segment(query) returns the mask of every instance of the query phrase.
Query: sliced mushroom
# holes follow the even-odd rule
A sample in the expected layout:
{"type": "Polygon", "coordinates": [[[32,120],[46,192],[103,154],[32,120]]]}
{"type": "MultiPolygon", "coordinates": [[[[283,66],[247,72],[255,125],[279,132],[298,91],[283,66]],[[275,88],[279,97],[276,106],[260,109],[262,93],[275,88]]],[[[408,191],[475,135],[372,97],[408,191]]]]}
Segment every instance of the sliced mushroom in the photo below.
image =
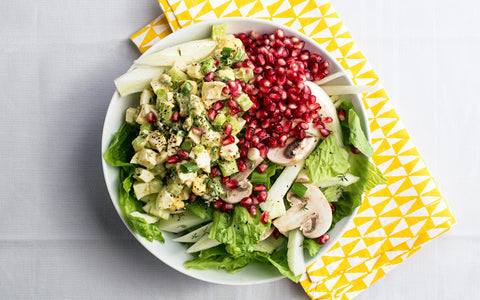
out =
{"type": "Polygon", "coordinates": [[[244,180],[239,182],[239,186],[235,189],[231,190],[224,188],[228,192],[224,195],[221,196],[222,200],[223,200],[228,203],[234,204],[239,202],[244,198],[249,196],[252,192],[252,185],[249,180],[244,180]]]}
{"type": "Polygon", "coordinates": [[[266,230],[260,238],[259,241],[262,241],[266,239],[271,235],[272,235],[273,232],[275,228],[276,227],[272,226],[270,228],[266,230]]]}
{"type": "Polygon", "coordinates": [[[287,200],[293,205],[287,210],[286,214],[278,218],[273,221],[274,226],[282,233],[301,227],[300,228],[305,237],[310,238],[317,238],[324,234],[330,228],[332,221],[332,212],[329,203],[318,187],[307,183],[307,191],[302,199],[290,191],[287,195],[287,200]]]}
{"type": "Polygon", "coordinates": [[[297,177],[296,182],[298,182],[305,183],[310,182],[310,177],[309,179],[308,173],[305,167],[299,172],[299,173],[297,177]]]}
{"type": "Polygon", "coordinates": [[[287,166],[295,165],[311,153],[315,146],[319,138],[311,135],[307,135],[304,139],[298,139],[292,138],[287,141],[286,147],[271,148],[268,152],[267,156],[269,160],[275,163],[280,165],[287,166]]]}
{"type": "Polygon", "coordinates": [[[261,156],[254,161],[248,160],[246,162],[247,170],[242,172],[240,172],[231,177],[234,179],[238,181],[239,182],[244,181],[255,169],[263,160],[263,159],[261,156]]]}

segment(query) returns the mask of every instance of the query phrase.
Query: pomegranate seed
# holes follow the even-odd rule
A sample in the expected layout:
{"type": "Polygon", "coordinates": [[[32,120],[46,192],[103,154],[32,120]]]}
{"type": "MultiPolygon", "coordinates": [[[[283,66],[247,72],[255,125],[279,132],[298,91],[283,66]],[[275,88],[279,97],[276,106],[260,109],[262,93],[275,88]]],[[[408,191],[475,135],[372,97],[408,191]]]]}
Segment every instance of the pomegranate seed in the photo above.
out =
{"type": "Polygon", "coordinates": [[[262,174],[265,173],[265,172],[268,167],[268,165],[264,163],[260,164],[257,168],[258,173],[262,174]]]}
{"type": "Polygon", "coordinates": [[[280,124],[276,124],[274,127],[274,130],[275,132],[280,134],[283,133],[283,129],[281,125],[280,124]]]}
{"type": "Polygon", "coordinates": [[[230,177],[226,176],[224,177],[222,177],[221,180],[222,183],[225,184],[230,181],[230,177]]]}
{"type": "Polygon", "coordinates": [[[247,209],[249,213],[251,216],[255,216],[257,213],[257,211],[256,206],[252,205],[253,206],[249,206],[247,209]]]}
{"type": "Polygon", "coordinates": [[[263,54],[259,54],[256,58],[257,63],[261,66],[264,66],[265,64],[265,58],[263,54]]]}
{"type": "Polygon", "coordinates": [[[242,66],[242,62],[237,62],[233,64],[233,68],[241,68],[242,66]]]}
{"type": "Polygon", "coordinates": [[[332,213],[334,213],[336,209],[335,205],[332,203],[330,203],[330,207],[332,211],[332,213]]]}
{"type": "Polygon", "coordinates": [[[228,86],[224,86],[226,87],[223,87],[222,92],[222,94],[226,95],[230,94],[230,88],[228,86]]]}
{"type": "MultiPolygon", "coordinates": [[[[217,111],[221,110],[224,106],[224,102],[222,101],[218,101],[214,103],[212,107],[213,107],[213,109],[217,111]]],[[[225,86],[224,90],[226,88],[225,86]]]]}
{"type": "Polygon", "coordinates": [[[180,113],[177,111],[176,111],[172,114],[171,121],[176,122],[178,122],[180,119],[180,113]]]}
{"type": "Polygon", "coordinates": [[[286,59],[280,58],[278,59],[277,60],[277,65],[280,66],[286,66],[287,64],[285,60],[286,59]]]}
{"type": "MultiPolygon", "coordinates": [[[[253,135],[254,129],[252,127],[248,127],[245,131],[245,137],[247,140],[251,140],[251,139],[253,135]]],[[[252,125],[251,123],[250,125],[252,125]]]]}
{"type": "Polygon", "coordinates": [[[246,68],[254,68],[255,66],[253,62],[251,60],[247,59],[244,62],[243,60],[242,66],[246,68]]]}
{"type": "Polygon", "coordinates": [[[178,156],[177,155],[173,155],[175,156],[172,156],[168,158],[167,158],[166,162],[167,160],[167,163],[172,164],[176,164],[180,160],[178,156]]]}
{"type": "Polygon", "coordinates": [[[266,191],[266,186],[262,184],[259,184],[255,185],[253,189],[255,192],[259,192],[266,191]]]}
{"type": "Polygon", "coordinates": [[[270,120],[268,119],[264,119],[261,123],[261,127],[265,129],[269,127],[270,125],[270,120]]]}
{"type": "Polygon", "coordinates": [[[299,130],[298,134],[297,135],[299,139],[304,139],[306,136],[306,132],[303,130],[299,130]]]}
{"type": "Polygon", "coordinates": [[[224,138],[221,142],[222,145],[224,146],[232,144],[235,142],[235,138],[233,136],[229,135],[228,136],[224,138]]]}
{"type": "Polygon", "coordinates": [[[190,194],[188,201],[189,203],[193,203],[196,199],[196,195],[194,194],[190,194]]]}
{"type": "Polygon", "coordinates": [[[219,209],[223,206],[223,201],[219,200],[217,200],[213,203],[213,207],[218,210],[219,209]]]}
{"type": "Polygon", "coordinates": [[[247,157],[248,152],[248,148],[244,147],[246,148],[243,148],[240,152],[240,157],[244,158],[247,157]]]}
{"type": "Polygon", "coordinates": [[[184,150],[179,150],[177,154],[180,159],[183,160],[188,158],[189,156],[189,152],[188,152],[184,150]]]}
{"type": "Polygon", "coordinates": [[[265,213],[264,211],[260,217],[260,221],[264,224],[267,224],[269,219],[269,214],[266,210],[265,213]]]}
{"type": "Polygon", "coordinates": [[[267,139],[267,143],[269,147],[274,148],[278,146],[278,145],[277,141],[273,138],[272,137],[267,139]]]}
{"type": "Polygon", "coordinates": [[[250,197],[247,197],[243,198],[240,202],[240,204],[241,206],[246,208],[252,205],[252,199],[250,197]]]}
{"type": "Polygon", "coordinates": [[[231,135],[232,131],[232,125],[229,123],[225,123],[224,128],[224,133],[227,135],[231,135]]]}
{"type": "Polygon", "coordinates": [[[293,57],[296,57],[300,55],[300,51],[297,49],[293,49],[290,54],[292,58],[293,57]]]}
{"type": "Polygon", "coordinates": [[[329,123],[333,122],[333,119],[329,116],[327,117],[325,117],[322,119],[323,123],[329,123]]]}
{"type": "Polygon", "coordinates": [[[255,74],[261,74],[263,72],[263,68],[261,67],[256,67],[256,69],[255,67],[253,71],[254,73],[255,74]]]}
{"type": "Polygon", "coordinates": [[[320,236],[317,241],[319,244],[324,245],[329,239],[330,238],[328,234],[323,234],[325,235],[320,236]]]}
{"type": "Polygon", "coordinates": [[[215,109],[211,108],[210,110],[209,108],[207,115],[209,119],[209,120],[214,121],[216,117],[217,113],[217,111],[215,109]]]}
{"type": "Polygon", "coordinates": [[[283,131],[286,132],[290,131],[292,127],[293,124],[292,121],[288,120],[286,121],[285,122],[283,126],[283,131]]]}
{"type": "Polygon", "coordinates": [[[257,136],[253,136],[251,139],[251,141],[250,141],[252,146],[255,147],[259,144],[260,140],[261,139],[257,136]]]}
{"type": "Polygon", "coordinates": [[[298,49],[299,50],[303,49],[305,45],[305,42],[304,41],[300,41],[296,43],[294,43],[294,48],[298,49]]]}
{"type": "Polygon", "coordinates": [[[231,98],[227,100],[227,106],[230,108],[234,108],[238,107],[238,103],[233,99],[231,98]]]}
{"type": "Polygon", "coordinates": [[[278,239],[280,236],[280,231],[279,233],[278,229],[275,228],[272,234],[272,237],[273,235],[274,239],[278,239]]]}
{"type": "Polygon", "coordinates": [[[220,171],[219,167],[215,166],[211,168],[210,177],[213,178],[218,177],[216,176],[220,175],[220,171]]]}
{"type": "Polygon", "coordinates": [[[278,115],[274,116],[272,120],[272,121],[276,123],[280,122],[283,118],[279,113],[280,112],[276,111],[273,113],[278,113],[278,115]]]}
{"type": "Polygon", "coordinates": [[[275,37],[278,39],[283,39],[285,36],[284,31],[281,29],[276,29],[275,33],[275,37]]]}
{"type": "Polygon", "coordinates": [[[266,191],[262,191],[256,196],[259,202],[265,202],[267,198],[267,193],[266,191]]]}
{"type": "Polygon", "coordinates": [[[266,158],[267,157],[268,149],[264,144],[259,143],[256,147],[260,152],[260,156],[264,158],[266,158]]]}
{"type": "Polygon", "coordinates": [[[237,180],[233,179],[230,179],[229,181],[225,183],[225,186],[230,190],[232,190],[238,188],[239,184],[237,180]]]}
{"type": "Polygon", "coordinates": [[[207,82],[213,81],[214,77],[215,77],[215,73],[214,72],[211,72],[207,73],[204,77],[204,81],[207,82]]]}
{"type": "Polygon", "coordinates": [[[258,110],[256,113],[257,120],[258,119],[263,119],[267,117],[268,115],[266,111],[264,110],[258,110]]]}
{"type": "Polygon", "coordinates": [[[201,128],[197,127],[193,127],[191,128],[192,132],[193,133],[197,135],[202,135],[204,130],[201,128]]]}
{"type": "Polygon", "coordinates": [[[329,64],[327,61],[324,61],[320,64],[320,69],[323,71],[325,71],[327,68],[328,70],[329,64]]]}
{"type": "Polygon", "coordinates": [[[323,137],[328,137],[330,135],[330,131],[326,129],[322,128],[321,130],[320,128],[320,132],[323,137]]]}
{"type": "Polygon", "coordinates": [[[351,152],[355,154],[360,154],[361,152],[359,149],[352,145],[351,148],[351,152]]]}
{"type": "Polygon", "coordinates": [[[303,130],[307,130],[309,129],[309,125],[307,124],[308,123],[302,122],[298,124],[299,128],[303,130]]]}
{"type": "Polygon", "coordinates": [[[346,119],[346,115],[345,110],[341,109],[340,108],[337,112],[338,117],[340,121],[344,121],[346,119]]]}
{"type": "MultiPolygon", "coordinates": [[[[283,134],[279,137],[279,142],[280,144],[284,145],[289,137],[289,134],[287,133],[283,134]]],[[[283,147],[285,146],[281,146],[283,147]]]]}
{"type": "Polygon", "coordinates": [[[243,159],[239,159],[236,161],[238,169],[241,172],[243,172],[247,170],[247,166],[245,161],[243,159]]]}
{"type": "Polygon", "coordinates": [[[221,208],[222,211],[225,212],[233,210],[234,207],[233,204],[227,203],[223,203],[223,204],[221,208]]]}
{"type": "Polygon", "coordinates": [[[149,112],[147,115],[147,122],[149,123],[153,123],[157,122],[157,117],[155,113],[153,112],[149,112]]]}

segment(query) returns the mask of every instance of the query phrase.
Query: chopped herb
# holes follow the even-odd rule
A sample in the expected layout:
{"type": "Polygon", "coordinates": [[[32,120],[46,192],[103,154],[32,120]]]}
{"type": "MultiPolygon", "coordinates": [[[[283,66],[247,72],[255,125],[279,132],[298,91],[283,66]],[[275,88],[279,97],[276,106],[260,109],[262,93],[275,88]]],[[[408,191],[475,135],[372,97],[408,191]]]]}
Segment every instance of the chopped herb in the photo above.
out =
{"type": "Polygon", "coordinates": [[[301,183],[299,182],[294,182],[290,190],[294,193],[299,197],[302,198],[304,197],[307,190],[307,187],[301,183]]]}

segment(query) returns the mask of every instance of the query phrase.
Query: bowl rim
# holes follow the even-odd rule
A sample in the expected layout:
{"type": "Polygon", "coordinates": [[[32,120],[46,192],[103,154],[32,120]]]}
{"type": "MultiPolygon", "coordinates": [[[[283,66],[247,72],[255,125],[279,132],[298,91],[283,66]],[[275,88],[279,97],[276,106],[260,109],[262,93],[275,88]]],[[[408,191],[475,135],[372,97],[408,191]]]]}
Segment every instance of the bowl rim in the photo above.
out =
{"type": "MultiPolygon", "coordinates": [[[[107,136],[106,131],[108,117],[112,109],[116,98],[122,98],[116,89],[109,102],[102,129],[102,133],[100,157],[102,162],[102,169],[109,196],[116,211],[122,221],[128,230],[145,249],[165,264],[177,271],[192,278],[211,283],[236,286],[259,284],[267,283],[286,278],[278,272],[278,276],[252,282],[226,282],[203,277],[178,268],[168,261],[147,247],[151,242],[139,235],[133,232],[129,225],[128,225],[118,204],[118,198],[114,197],[115,194],[112,189],[119,188],[110,186],[107,173],[107,168],[111,166],[104,160],[103,155],[107,148],[111,140],[112,136],[107,136]]],[[[330,64],[334,64],[337,69],[341,70],[345,73],[340,77],[347,81],[349,85],[355,85],[346,71],[329,52],[318,43],[311,38],[299,31],[274,21],[267,20],[248,17],[227,17],[211,20],[207,20],[187,26],[176,31],[163,38],[153,45],[138,58],[145,56],[162,49],[162,42],[173,41],[178,34],[194,30],[198,27],[203,26],[210,26],[214,24],[227,23],[227,27],[229,21],[243,21],[261,24],[268,26],[274,26],[284,30],[287,34],[299,36],[302,40],[316,48],[320,49],[326,56],[330,64]]],[[[356,207],[351,215],[342,219],[343,225],[333,238],[330,239],[328,244],[322,247],[316,256],[310,258],[306,265],[308,266],[319,259],[325,253],[338,241],[347,229],[352,224],[359,207],[356,207]]],[[[367,122],[366,110],[358,93],[350,96],[356,98],[360,105],[356,107],[366,136],[370,143],[371,141],[370,131],[367,122]]],[[[362,193],[362,203],[366,194],[362,193]]],[[[134,68],[133,62],[129,69],[134,68]]],[[[220,273],[225,271],[218,270],[220,273]]]]}

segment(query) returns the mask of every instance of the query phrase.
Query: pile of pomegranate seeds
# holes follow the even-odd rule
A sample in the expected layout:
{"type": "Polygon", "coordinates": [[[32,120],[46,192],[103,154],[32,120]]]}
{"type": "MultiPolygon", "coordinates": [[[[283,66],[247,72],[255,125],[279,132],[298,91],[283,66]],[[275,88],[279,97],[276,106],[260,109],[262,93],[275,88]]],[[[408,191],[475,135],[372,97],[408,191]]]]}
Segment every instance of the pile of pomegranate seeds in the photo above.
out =
{"type": "MultiPolygon", "coordinates": [[[[229,110],[229,114],[233,116],[241,111],[239,105],[233,98],[240,96],[242,92],[246,93],[254,104],[243,117],[246,121],[245,136],[239,140],[240,157],[237,161],[238,171],[245,171],[248,149],[253,147],[258,149],[261,156],[266,158],[269,148],[280,147],[285,147],[288,138],[293,137],[303,139],[311,125],[315,126],[325,138],[331,133],[323,125],[333,121],[327,118],[321,118],[318,113],[320,106],[304,81],[320,80],[328,74],[329,63],[317,54],[313,54],[304,49],[305,43],[296,37],[285,36],[283,30],[277,29],[275,33],[261,35],[252,31],[248,34],[242,33],[235,35],[244,44],[248,59],[235,64],[234,68],[244,67],[253,69],[254,77],[249,83],[233,80],[228,82],[222,93],[234,97],[224,101],[218,101],[208,112],[208,118],[213,121],[216,117],[219,110],[226,106],[229,110]]],[[[240,205],[248,209],[249,213],[254,217],[257,213],[257,204],[266,201],[267,195],[265,186],[257,185],[254,189],[254,193],[240,201],[240,205]]],[[[231,134],[231,124],[227,123],[224,128],[225,138],[221,141],[222,145],[228,145],[235,142],[231,134]]],[[[227,177],[222,177],[221,181],[230,190],[238,188],[238,182],[227,177]]],[[[218,199],[214,204],[214,208],[224,211],[229,211],[233,207],[218,199]]],[[[260,219],[264,224],[268,222],[268,212],[263,212],[260,219]]],[[[220,171],[214,166],[210,177],[221,176],[220,171]]],[[[269,165],[262,164],[256,169],[260,173],[264,173],[269,165]]],[[[213,74],[207,74],[203,80],[208,81],[213,80],[213,74]]]]}
{"type": "Polygon", "coordinates": [[[250,147],[256,147],[265,158],[269,148],[280,147],[285,147],[288,138],[295,137],[301,139],[305,138],[307,129],[312,125],[317,127],[324,136],[328,136],[330,132],[324,126],[325,121],[318,114],[319,105],[304,81],[320,80],[328,74],[329,63],[319,55],[304,49],[305,43],[296,37],[287,37],[282,29],[277,29],[275,33],[261,35],[252,31],[248,34],[242,33],[236,35],[244,45],[249,58],[242,63],[237,63],[236,67],[252,67],[256,77],[248,84],[240,83],[243,91],[248,94],[254,104],[244,116],[247,123],[245,137],[240,140],[239,145],[242,157],[246,157],[247,151],[250,147]]]}

